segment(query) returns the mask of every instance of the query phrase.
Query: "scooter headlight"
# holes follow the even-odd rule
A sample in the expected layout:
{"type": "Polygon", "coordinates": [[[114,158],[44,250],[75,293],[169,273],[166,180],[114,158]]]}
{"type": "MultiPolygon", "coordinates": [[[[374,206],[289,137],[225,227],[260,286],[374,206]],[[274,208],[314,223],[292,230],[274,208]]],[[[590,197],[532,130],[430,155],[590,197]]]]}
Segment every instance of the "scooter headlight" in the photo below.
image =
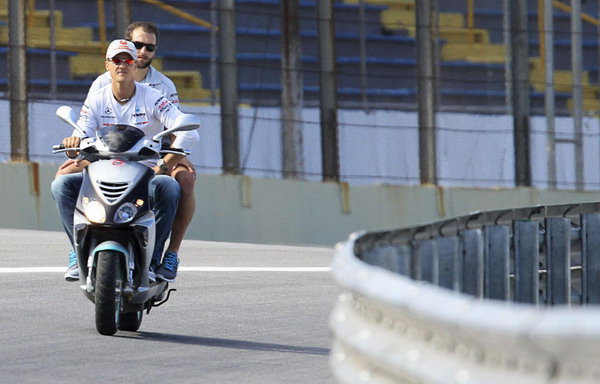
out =
{"type": "Polygon", "coordinates": [[[117,223],[126,223],[132,221],[136,215],[138,211],[137,207],[133,204],[128,202],[121,205],[116,211],[114,221],[117,223]]]}
{"type": "Polygon", "coordinates": [[[92,222],[101,224],[106,221],[106,213],[104,208],[101,203],[95,200],[85,197],[82,199],[82,203],[86,217],[92,222]]]}

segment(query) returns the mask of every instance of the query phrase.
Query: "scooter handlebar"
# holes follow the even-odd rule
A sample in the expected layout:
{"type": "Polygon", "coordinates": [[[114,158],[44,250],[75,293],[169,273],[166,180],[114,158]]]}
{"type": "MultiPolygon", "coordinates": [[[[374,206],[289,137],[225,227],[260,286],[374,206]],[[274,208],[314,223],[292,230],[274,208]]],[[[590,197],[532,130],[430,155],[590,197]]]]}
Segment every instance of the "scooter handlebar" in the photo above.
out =
{"type": "Polygon", "coordinates": [[[172,154],[188,156],[189,156],[191,152],[192,151],[179,148],[168,148],[164,149],[161,149],[160,153],[161,155],[170,154],[168,153],[172,154]]]}
{"type": "Polygon", "coordinates": [[[60,145],[53,145],[52,148],[53,149],[52,153],[54,154],[61,153],[69,151],[78,151],[81,149],[79,148],[65,148],[63,144],[58,144],[60,145]]]}

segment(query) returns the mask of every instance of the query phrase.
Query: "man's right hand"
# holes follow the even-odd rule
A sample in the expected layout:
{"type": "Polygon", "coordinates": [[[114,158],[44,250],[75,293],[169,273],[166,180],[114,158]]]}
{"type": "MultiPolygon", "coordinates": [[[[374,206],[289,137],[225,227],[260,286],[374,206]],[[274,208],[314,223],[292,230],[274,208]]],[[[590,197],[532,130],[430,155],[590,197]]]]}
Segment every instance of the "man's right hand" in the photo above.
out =
{"type": "MultiPolygon", "coordinates": [[[[64,138],[62,144],[64,148],[79,148],[81,142],[81,138],[79,137],[74,136],[70,137],[64,138]]],[[[67,151],[66,153],[67,157],[71,158],[75,158],[78,154],[78,151],[67,151]]]]}

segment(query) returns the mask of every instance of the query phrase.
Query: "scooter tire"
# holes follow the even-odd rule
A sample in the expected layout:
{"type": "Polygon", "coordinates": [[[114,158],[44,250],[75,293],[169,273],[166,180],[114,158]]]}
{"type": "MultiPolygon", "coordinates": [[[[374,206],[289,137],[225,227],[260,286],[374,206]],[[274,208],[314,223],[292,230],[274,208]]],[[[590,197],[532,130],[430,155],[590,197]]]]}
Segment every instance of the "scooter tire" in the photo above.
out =
{"type": "Polygon", "coordinates": [[[97,259],[96,274],[95,299],[95,314],[96,328],[98,332],[103,335],[113,335],[117,332],[117,328],[121,313],[122,301],[123,273],[120,267],[120,253],[112,251],[100,251],[97,259]]]}
{"type": "Polygon", "coordinates": [[[120,317],[119,326],[118,325],[119,330],[133,332],[137,331],[140,327],[142,322],[143,316],[143,311],[138,311],[136,312],[122,313],[120,317]]]}

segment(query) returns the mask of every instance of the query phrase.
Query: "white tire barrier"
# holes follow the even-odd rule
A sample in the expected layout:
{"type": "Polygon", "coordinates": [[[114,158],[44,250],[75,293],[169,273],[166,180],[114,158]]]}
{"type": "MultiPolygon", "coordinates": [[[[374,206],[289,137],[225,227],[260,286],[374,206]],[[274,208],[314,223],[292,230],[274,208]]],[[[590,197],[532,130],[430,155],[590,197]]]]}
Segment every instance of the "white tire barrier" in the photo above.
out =
{"type": "Polygon", "coordinates": [[[600,383],[600,308],[593,306],[564,306],[542,307],[505,301],[483,299],[463,294],[410,278],[361,261],[354,253],[356,239],[363,234],[352,234],[348,241],[337,245],[332,270],[335,280],[343,289],[331,315],[330,324],[334,334],[334,344],[330,358],[332,370],[339,383],[357,383],[464,384],[469,383],[492,384],[569,384],[600,383]]]}

